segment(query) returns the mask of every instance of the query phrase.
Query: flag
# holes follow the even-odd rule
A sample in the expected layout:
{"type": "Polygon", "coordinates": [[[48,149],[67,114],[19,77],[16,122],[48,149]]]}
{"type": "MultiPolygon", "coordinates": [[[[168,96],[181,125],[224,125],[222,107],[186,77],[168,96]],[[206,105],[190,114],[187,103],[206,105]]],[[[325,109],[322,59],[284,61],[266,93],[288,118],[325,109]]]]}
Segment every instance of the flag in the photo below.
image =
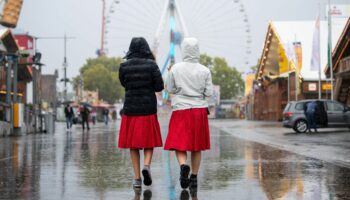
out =
{"type": "Polygon", "coordinates": [[[311,71],[318,71],[321,69],[320,58],[320,17],[318,16],[316,20],[315,29],[313,37],[313,41],[311,63],[311,71]]]}
{"type": "Polygon", "coordinates": [[[296,42],[293,42],[294,52],[295,60],[294,62],[296,66],[296,70],[299,74],[301,72],[303,64],[303,54],[302,43],[298,41],[294,41],[296,42]]]}
{"type": "Polygon", "coordinates": [[[281,74],[285,73],[289,71],[288,62],[288,60],[286,52],[282,44],[279,44],[278,46],[279,62],[279,73],[281,74]]]}
{"type": "Polygon", "coordinates": [[[288,43],[285,44],[286,48],[286,53],[288,58],[291,62],[295,63],[297,59],[296,60],[296,56],[293,44],[288,42],[288,43]]]}

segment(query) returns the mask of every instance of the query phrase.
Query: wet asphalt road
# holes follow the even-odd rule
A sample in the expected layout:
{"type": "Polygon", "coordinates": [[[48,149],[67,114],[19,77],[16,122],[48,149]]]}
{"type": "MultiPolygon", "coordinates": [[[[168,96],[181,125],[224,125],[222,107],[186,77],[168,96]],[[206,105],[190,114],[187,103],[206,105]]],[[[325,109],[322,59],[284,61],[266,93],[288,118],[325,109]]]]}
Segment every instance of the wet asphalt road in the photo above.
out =
{"type": "MultiPolygon", "coordinates": [[[[313,200],[326,199],[350,199],[350,169],[339,167],[314,159],[301,156],[264,145],[239,139],[213,128],[211,132],[211,151],[204,152],[202,165],[199,176],[199,189],[196,197],[186,192],[182,192],[178,182],[179,170],[174,154],[156,149],[152,165],[153,186],[148,188],[144,186],[142,194],[135,194],[131,187],[132,169],[128,151],[116,149],[119,123],[115,123],[106,127],[102,123],[92,127],[89,133],[83,133],[81,127],[75,127],[72,133],[66,133],[64,124],[57,124],[57,132],[53,135],[42,134],[5,138],[0,138],[0,199],[41,199],[45,200],[68,199],[76,200],[83,199],[120,199],[124,200],[143,199],[165,200],[182,199],[218,200],[235,199],[255,199],[259,200],[268,199],[309,199],[313,200]]],[[[167,120],[161,119],[163,139],[165,139],[167,120]]]]}

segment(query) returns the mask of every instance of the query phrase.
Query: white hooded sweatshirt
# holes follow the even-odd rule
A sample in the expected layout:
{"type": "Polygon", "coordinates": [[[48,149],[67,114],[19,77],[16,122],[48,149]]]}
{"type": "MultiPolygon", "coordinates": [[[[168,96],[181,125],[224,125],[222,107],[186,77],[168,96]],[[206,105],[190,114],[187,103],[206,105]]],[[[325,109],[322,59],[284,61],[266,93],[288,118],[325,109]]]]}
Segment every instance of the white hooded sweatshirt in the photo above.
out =
{"type": "Polygon", "coordinates": [[[206,97],[210,97],[213,92],[213,88],[211,74],[210,70],[204,66],[199,63],[200,53],[198,44],[198,40],[194,38],[185,38],[182,44],[182,52],[183,62],[178,63],[172,66],[171,70],[169,71],[168,76],[166,83],[167,87],[167,91],[173,95],[172,100],[172,108],[174,111],[178,110],[182,110],[194,108],[208,108],[208,102],[206,101],[206,97]]]}

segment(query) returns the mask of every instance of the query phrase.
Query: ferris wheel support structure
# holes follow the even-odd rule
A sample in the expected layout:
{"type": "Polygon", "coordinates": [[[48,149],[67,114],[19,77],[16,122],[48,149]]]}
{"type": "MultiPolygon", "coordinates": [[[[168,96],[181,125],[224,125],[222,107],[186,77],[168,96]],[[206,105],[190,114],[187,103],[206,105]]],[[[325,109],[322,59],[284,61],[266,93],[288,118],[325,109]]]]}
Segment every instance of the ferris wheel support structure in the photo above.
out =
{"type": "Polygon", "coordinates": [[[175,62],[176,46],[180,46],[182,39],[183,36],[187,37],[188,35],[187,27],[186,26],[179,6],[176,1],[177,0],[168,0],[164,7],[158,28],[156,32],[153,47],[153,51],[156,56],[158,52],[158,50],[160,38],[164,31],[168,21],[169,21],[170,29],[170,47],[168,55],[162,68],[161,69],[162,74],[164,74],[165,70],[169,64],[169,61],[171,65],[175,64],[175,62]],[[176,27],[177,18],[179,20],[179,24],[181,28],[182,32],[177,32],[176,27]]]}

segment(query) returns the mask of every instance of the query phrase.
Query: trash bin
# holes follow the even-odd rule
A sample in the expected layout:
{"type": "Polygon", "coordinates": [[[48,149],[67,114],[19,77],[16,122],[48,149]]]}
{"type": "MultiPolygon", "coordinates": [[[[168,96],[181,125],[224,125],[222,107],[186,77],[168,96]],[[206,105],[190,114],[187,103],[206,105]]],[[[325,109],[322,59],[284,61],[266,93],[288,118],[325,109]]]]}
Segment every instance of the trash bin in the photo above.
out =
{"type": "Polygon", "coordinates": [[[45,128],[46,133],[54,133],[55,131],[54,115],[52,112],[48,112],[44,114],[45,128]]]}

